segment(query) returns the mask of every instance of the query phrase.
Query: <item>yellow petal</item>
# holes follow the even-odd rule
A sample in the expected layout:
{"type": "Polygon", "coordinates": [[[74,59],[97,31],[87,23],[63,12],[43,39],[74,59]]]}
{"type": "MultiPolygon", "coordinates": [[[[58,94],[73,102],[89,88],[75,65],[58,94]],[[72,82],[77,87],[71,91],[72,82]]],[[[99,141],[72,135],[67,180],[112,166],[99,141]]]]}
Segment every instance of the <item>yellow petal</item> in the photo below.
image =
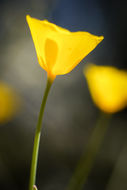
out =
{"type": "Polygon", "coordinates": [[[49,72],[53,70],[53,65],[54,67],[53,63],[56,63],[57,58],[58,54],[58,48],[57,43],[53,40],[47,38],[45,44],[45,56],[46,64],[48,65],[49,71],[49,72]]]}
{"type": "Polygon", "coordinates": [[[68,73],[69,72],[79,64],[81,60],[89,54],[103,39],[103,36],[99,37],[98,37],[87,32],[71,32],[67,35],[64,35],[62,34],[59,39],[58,42],[60,48],[59,51],[59,56],[56,63],[53,68],[53,72],[55,75],[59,75],[68,73]]]}
{"type": "Polygon", "coordinates": [[[94,102],[101,110],[105,112],[112,113],[116,112],[122,109],[127,106],[127,72],[119,70],[113,67],[107,66],[98,66],[91,64],[84,69],[84,74],[86,77],[88,84],[89,89],[94,102]]]}
{"type": "Polygon", "coordinates": [[[10,87],[6,84],[2,82],[0,82],[0,123],[4,123],[12,119],[13,117],[16,113],[19,107],[19,98],[10,87]]]}
{"type": "Polygon", "coordinates": [[[39,63],[43,69],[44,69],[53,76],[65,74],[69,72],[87,55],[103,40],[102,36],[100,37],[90,34],[87,32],[70,32],[70,31],[60,27],[45,20],[43,21],[36,19],[33,18],[27,15],[27,21],[29,25],[32,36],[36,50],[39,63]]]}

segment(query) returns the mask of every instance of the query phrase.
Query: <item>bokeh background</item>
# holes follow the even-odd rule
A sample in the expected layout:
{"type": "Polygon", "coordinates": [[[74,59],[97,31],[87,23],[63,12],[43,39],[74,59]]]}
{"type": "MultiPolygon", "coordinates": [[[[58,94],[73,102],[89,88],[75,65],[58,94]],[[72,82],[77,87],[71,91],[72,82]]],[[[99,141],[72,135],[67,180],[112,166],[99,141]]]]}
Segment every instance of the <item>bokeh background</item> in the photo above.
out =
{"type": "MultiPolygon", "coordinates": [[[[126,43],[125,36],[127,28],[126,25],[126,1],[104,0],[44,0],[0,0],[0,81],[4,81],[16,91],[21,100],[21,104],[20,109],[15,116],[10,121],[0,124],[0,190],[22,190],[28,189],[29,174],[34,134],[36,123],[41,101],[46,83],[46,72],[39,66],[28,26],[26,22],[26,14],[30,14],[33,17],[40,19],[46,19],[72,31],[84,30],[96,35],[104,35],[105,38],[101,44],[92,52],[70,73],[66,75],[57,77],[52,87],[48,100],[44,116],[42,134],[39,157],[37,177],[37,185],[40,190],[60,190],[65,189],[70,179],[80,157],[85,150],[89,138],[99,115],[99,111],[92,102],[88,89],[86,81],[83,75],[83,68],[85,64],[92,62],[98,65],[112,65],[118,68],[127,69],[126,43]]],[[[84,189],[89,190],[127,190],[127,110],[125,109],[114,115],[111,120],[109,129],[103,142],[102,146],[84,189]]]]}

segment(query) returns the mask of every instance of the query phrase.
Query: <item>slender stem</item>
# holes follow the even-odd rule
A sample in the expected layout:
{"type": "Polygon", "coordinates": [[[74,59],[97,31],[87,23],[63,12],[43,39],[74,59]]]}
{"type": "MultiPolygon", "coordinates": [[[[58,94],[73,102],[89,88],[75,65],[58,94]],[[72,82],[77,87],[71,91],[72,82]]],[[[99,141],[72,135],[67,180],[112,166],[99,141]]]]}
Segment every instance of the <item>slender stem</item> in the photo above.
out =
{"type": "Polygon", "coordinates": [[[75,171],[74,175],[73,175],[68,187],[67,190],[81,190],[83,187],[92,168],[97,154],[99,150],[101,145],[106,131],[108,127],[109,117],[110,115],[102,113],[101,113],[100,117],[95,127],[91,137],[88,143],[86,152],[83,154],[79,162],[75,171]]]}
{"type": "Polygon", "coordinates": [[[37,167],[38,157],[39,147],[41,132],[43,115],[44,114],[44,110],[46,102],[49,92],[51,86],[53,81],[51,81],[48,77],[47,82],[47,84],[44,95],[43,97],[41,106],[39,115],[37,124],[36,128],[34,141],[33,152],[32,157],[31,168],[30,177],[29,190],[33,190],[34,188],[34,187],[36,180],[36,173],[37,167]]]}
{"type": "Polygon", "coordinates": [[[124,146],[121,151],[120,154],[120,156],[118,158],[113,171],[108,183],[107,182],[106,190],[111,190],[115,189],[116,190],[122,189],[123,190],[127,189],[127,140],[125,140],[125,142],[124,146]]]}

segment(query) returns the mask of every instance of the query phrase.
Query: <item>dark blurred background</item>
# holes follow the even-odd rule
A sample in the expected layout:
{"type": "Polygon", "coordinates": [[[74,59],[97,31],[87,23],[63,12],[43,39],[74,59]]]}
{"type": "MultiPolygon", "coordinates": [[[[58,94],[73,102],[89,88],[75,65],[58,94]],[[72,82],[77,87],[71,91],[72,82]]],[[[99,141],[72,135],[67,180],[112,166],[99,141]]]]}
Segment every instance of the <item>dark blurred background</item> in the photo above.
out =
{"type": "MultiPolygon", "coordinates": [[[[15,89],[22,100],[22,104],[21,109],[11,121],[0,124],[0,190],[22,190],[28,189],[29,175],[30,166],[33,144],[34,133],[41,101],[46,83],[46,72],[39,66],[28,26],[26,22],[26,14],[30,14],[33,17],[40,19],[47,19],[52,22],[73,31],[84,30],[96,35],[104,35],[105,38],[101,44],[92,52],[70,73],[66,75],[57,77],[52,87],[48,100],[44,116],[37,175],[37,185],[40,190],[60,190],[65,189],[81,155],[85,150],[86,145],[99,115],[99,111],[92,102],[82,70],[85,64],[92,62],[98,65],[112,65],[122,69],[127,69],[126,43],[126,39],[125,35],[127,31],[126,12],[126,1],[104,0],[106,1],[96,0],[20,0],[0,0],[0,81],[4,81],[15,89]]],[[[98,154],[96,161],[84,189],[89,190],[127,190],[127,127],[127,109],[115,114],[114,114],[110,123],[110,127],[106,135],[100,151],[98,154]]]]}

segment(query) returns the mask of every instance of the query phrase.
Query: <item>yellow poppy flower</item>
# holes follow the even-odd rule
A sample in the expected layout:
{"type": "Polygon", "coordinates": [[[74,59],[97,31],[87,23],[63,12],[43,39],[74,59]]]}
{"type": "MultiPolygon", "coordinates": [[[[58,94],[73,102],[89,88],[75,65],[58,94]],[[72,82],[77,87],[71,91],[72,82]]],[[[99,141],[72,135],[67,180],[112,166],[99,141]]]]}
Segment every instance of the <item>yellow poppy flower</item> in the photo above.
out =
{"type": "Polygon", "coordinates": [[[49,78],[53,79],[58,75],[63,75],[69,72],[75,67],[77,66],[82,59],[86,56],[103,40],[103,36],[98,37],[87,32],[71,32],[67,30],[45,20],[42,21],[31,17],[28,14],[26,17],[31,33],[34,43],[39,63],[42,68],[47,71],[49,78]]]}
{"type": "Polygon", "coordinates": [[[122,109],[127,106],[127,72],[120,70],[116,69],[115,67],[107,66],[97,66],[93,64],[89,64],[84,70],[84,74],[86,77],[88,84],[89,89],[94,102],[102,111],[109,113],[113,113],[118,111],[122,109]]]}
{"type": "Polygon", "coordinates": [[[0,123],[4,123],[12,119],[13,117],[16,113],[18,109],[19,104],[19,100],[18,97],[10,87],[6,84],[2,82],[0,82],[0,123]]]}

